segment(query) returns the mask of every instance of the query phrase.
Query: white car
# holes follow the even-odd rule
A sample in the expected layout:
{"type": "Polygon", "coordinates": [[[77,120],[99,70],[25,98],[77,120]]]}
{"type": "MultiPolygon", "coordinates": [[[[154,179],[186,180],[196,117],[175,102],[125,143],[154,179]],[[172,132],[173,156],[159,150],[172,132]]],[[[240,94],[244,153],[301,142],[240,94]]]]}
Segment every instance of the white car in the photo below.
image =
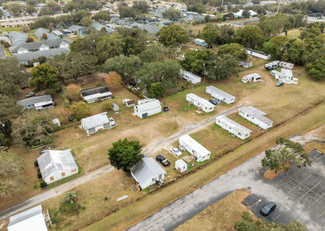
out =
{"type": "Polygon", "coordinates": [[[182,154],[181,150],[180,152],[176,147],[171,147],[170,151],[177,156],[181,156],[182,154]]]}

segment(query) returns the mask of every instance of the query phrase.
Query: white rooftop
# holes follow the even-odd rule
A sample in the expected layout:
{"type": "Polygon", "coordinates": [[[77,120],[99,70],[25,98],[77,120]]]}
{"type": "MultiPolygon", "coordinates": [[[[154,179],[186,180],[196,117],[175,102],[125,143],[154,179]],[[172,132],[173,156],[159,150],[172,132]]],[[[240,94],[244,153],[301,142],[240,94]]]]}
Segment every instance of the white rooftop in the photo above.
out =
{"type": "Polygon", "coordinates": [[[292,70],[287,69],[283,68],[281,70],[281,74],[285,75],[285,77],[293,77],[293,75],[292,70]]]}
{"type": "Polygon", "coordinates": [[[205,107],[209,107],[210,108],[215,106],[207,100],[201,97],[200,97],[193,93],[188,93],[190,94],[185,95],[188,96],[194,100],[198,102],[200,102],[201,105],[205,107]]]}
{"type": "Polygon", "coordinates": [[[187,76],[192,79],[199,79],[201,82],[201,77],[198,76],[188,71],[187,71],[180,69],[180,73],[187,76]]]}
{"type": "Polygon", "coordinates": [[[268,118],[267,119],[264,115],[268,114],[252,106],[247,106],[249,107],[241,107],[240,110],[251,116],[256,118],[261,121],[268,124],[269,124],[274,122],[268,118]]]}
{"type": "Polygon", "coordinates": [[[239,131],[237,132],[244,134],[253,132],[251,130],[241,125],[234,121],[223,115],[216,117],[216,119],[221,121],[226,124],[230,127],[236,131],[239,131]]]}
{"type": "Polygon", "coordinates": [[[104,124],[109,123],[109,120],[107,116],[107,112],[105,112],[103,113],[88,117],[82,119],[81,122],[83,129],[86,130],[99,126],[104,124]]]}
{"type": "Polygon", "coordinates": [[[198,154],[196,155],[203,156],[204,156],[211,153],[210,151],[209,151],[204,147],[196,141],[191,137],[188,135],[184,135],[179,138],[179,139],[186,143],[189,146],[198,154]]]}
{"type": "Polygon", "coordinates": [[[11,217],[10,218],[10,222],[8,226],[8,231],[46,231],[48,230],[42,213],[42,209],[41,205],[40,205],[20,213],[11,217]]]}
{"type": "Polygon", "coordinates": [[[235,97],[217,88],[213,86],[210,86],[206,87],[206,92],[209,91],[211,96],[220,100],[223,100],[225,98],[232,99],[230,98],[235,98],[235,97]]]}
{"type": "Polygon", "coordinates": [[[156,100],[150,100],[146,102],[140,102],[140,105],[139,103],[140,99],[138,102],[138,103],[137,107],[140,109],[141,108],[143,110],[147,110],[158,107],[161,107],[161,104],[159,100],[155,99],[156,100]]]}

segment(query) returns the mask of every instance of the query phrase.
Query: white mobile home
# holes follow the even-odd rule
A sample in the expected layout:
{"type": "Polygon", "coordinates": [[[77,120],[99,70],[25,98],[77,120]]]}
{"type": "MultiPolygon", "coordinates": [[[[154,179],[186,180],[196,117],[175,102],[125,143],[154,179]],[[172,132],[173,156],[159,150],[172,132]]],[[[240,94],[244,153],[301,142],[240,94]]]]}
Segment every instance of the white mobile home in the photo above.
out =
{"type": "Polygon", "coordinates": [[[161,104],[159,100],[155,99],[143,99],[145,100],[140,100],[138,101],[138,105],[134,106],[134,114],[141,118],[141,119],[147,117],[161,112],[161,104]]]}
{"type": "Polygon", "coordinates": [[[83,100],[84,100],[88,103],[92,103],[97,101],[99,100],[103,100],[112,98],[112,94],[110,90],[105,86],[99,86],[101,87],[97,87],[83,90],[80,91],[80,94],[83,100]]]}
{"type": "Polygon", "coordinates": [[[271,56],[270,55],[256,50],[249,48],[244,48],[246,49],[246,53],[251,56],[252,56],[263,59],[263,60],[267,60],[271,58],[271,56]]]}
{"type": "Polygon", "coordinates": [[[22,212],[10,217],[10,221],[8,226],[7,229],[9,231],[23,231],[21,230],[30,231],[48,231],[46,224],[45,217],[45,215],[43,214],[41,205],[37,205],[39,206],[34,207],[23,212],[22,212]]]}
{"type": "Polygon", "coordinates": [[[180,72],[181,77],[189,82],[193,83],[191,84],[196,84],[201,82],[201,77],[198,76],[192,73],[181,69],[180,72]]]}
{"type": "Polygon", "coordinates": [[[261,80],[261,76],[259,74],[255,73],[247,75],[246,75],[242,77],[242,81],[243,83],[254,82],[260,82],[261,80]]]}
{"type": "Polygon", "coordinates": [[[162,183],[165,177],[166,172],[164,170],[152,157],[143,157],[140,161],[133,166],[130,170],[132,176],[142,190],[157,182],[161,182],[162,183]]]}
{"type": "Polygon", "coordinates": [[[190,103],[199,108],[203,111],[209,113],[207,112],[212,112],[214,109],[214,105],[207,100],[196,95],[192,93],[186,95],[186,100],[190,103]]]}
{"type": "Polygon", "coordinates": [[[81,127],[85,132],[87,135],[88,136],[93,133],[114,127],[115,126],[116,126],[115,120],[112,117],[108,118],[107,116],[107,112],[106,112],[99,114],[85,118],[84,117],[81,121],[81,127]]]}
{"type": "Polygon", "coordinates": [[[180,172],[183,173],[187,170],[188,165],[187,164],[183,159],[178,159],[180,160],[175,161],[175,169],[180,172]]]}
{"type": "Polygon", "coordinates": [[[210,86],[206,87],[206,93],[210,94],[211,96],[219,101],[221,101],[227,103],[227,104],[234,103],[235,99],[235,97],[217,88],[213,86],[210,86]]]}
{"type": "Polygon", "coordinates": [[[53,99],[52,99],[51,95],[44,95],[40,96],[36,96],[24,99],[17,101],[17,104],[22,105],[23,110],[26,109],[31,109],[42,110],[48,108],[52,108],[54,105],[53,99]]]}
{"type": "Polygon", "coordinates": [[[243,140],[249,137],[252,131],[239,124],[223,115],[216,117],[216,124],[218,125],[232,134],[243,140]]]}
{"type": "Polygon", "coordinates": [[[274,75],[276,80],[279,80],[279,82],[283,82],[287,84],[298,84],[298,78],[294,78],[293,75],[292,70],[287,69],[283,68],[282,67],[281,72],[275,70],[271,71],[271,74],[274,75]]]}
{"type": "Polygon", "coordinates": [[[76,164],[73,156],[70,149],[66,150],[47,150],[39,157],[37,159],[42,177],[44,181],[48,184],[55,182],[64,178],[72,175],[78,173],[78,168],[76,164]]]}
{"type": "Polygon", "coordinates": [[[250,106],[246,107],[241,107],[239,111],[239,115],[253,123],[260,127],[264,129],[267,129],[273,126],[273,121],[265,117],[266,113],[254,107],[250,106]]]}
{"type": "Polygon", "coordinates": [[[210,159],[211,153],[210,151],[209,151],[191,137],[188,135],[184,135],[179,138],[179,149],[182,151],[187,151],[191,154],[193,155],[196,160],[196,161],[201,162],[210,159]]]}
{"type": "Polygon", "coordinates": [[[286,62],[281,62],[283,61],[279,62],[279,66],[284,68],[291,69],[291,71],[294,67],[294,64],[286,62]]]}

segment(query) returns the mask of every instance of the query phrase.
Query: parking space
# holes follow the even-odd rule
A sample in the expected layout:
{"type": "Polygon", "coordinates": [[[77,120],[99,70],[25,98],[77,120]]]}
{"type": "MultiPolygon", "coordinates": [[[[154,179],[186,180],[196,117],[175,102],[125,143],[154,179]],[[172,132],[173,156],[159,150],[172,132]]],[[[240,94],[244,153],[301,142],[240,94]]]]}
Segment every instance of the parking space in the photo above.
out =
{"type": "MultiPolygon", "coordinates": [[[[310,157],[313,161],[312,167],[302,168],[293,167],[292,169],[279,175],[270,182],[275,188],[283,190],[289,199],[294,201],[298,204],[303,204],[315,221],[321,225],[325,226],[325,173],[324,169],[325,163],[325,155],[317,150],[314,150],[309,153],[310,157]]],[[[260,218],[264,217],[259,212],[262,207],[269,202],[266,198],[260,195],[253,194],[244,200],[243,204],[245,205],[254,213],[256,217],[260,218]]],[[[296,220],[290,214],[282,212],[280,204],[269,216],[265,217],[268,221],[272,221],[278,223],[282,222],[287,223],[296,220]]]]}

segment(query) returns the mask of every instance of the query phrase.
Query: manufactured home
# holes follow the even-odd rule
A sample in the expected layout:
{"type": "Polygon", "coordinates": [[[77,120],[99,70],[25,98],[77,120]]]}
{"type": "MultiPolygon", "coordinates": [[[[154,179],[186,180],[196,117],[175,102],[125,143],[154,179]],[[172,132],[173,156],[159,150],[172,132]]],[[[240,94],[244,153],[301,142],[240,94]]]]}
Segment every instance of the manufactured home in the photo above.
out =
{"type": "Polygon", "coordinates": [[[85,100],[88,103],[92,103],[97,101],[99,100],[103,100],[112,98],[112,94],[110,90],[105,86],[99,86],[101,87],[97,87],[83,90],[80,91],[80,95],[84,101],[85,100]]]}
{"type": "Polygon", "coordinates": [[[246,53],[251,56],[252,56],[263,59],[263,60],[267,60],[271,58],[271,55],[265,53],[249,48],[244,48],[246,49],[246,53]]]}
{"type": "Polygon", "coordinates": [[[9,224],[7,228],[8,231],[24,231],[22,230],[29,231],[48,231],[45,219],[45,215],[43,213],[41,204],[37,206],[17,214],[9,218],[9,224]]]}
{"type": "Polygon", "coordinates": [[[189,82],[193,83],[191,84],[196,84],[201,82],[201,77],[198,76],[192,73],[181,69],[180,71],[180,75],[181,77],[189,82]]]}
{"type": "Polygon", "coordinates": [[[134,115],[136,115],[142,119],[143,118],[156,114],[161,112],[161,104],[159,100],[155,99],[144,99],[138,101],[138,105],[134,106],[134,115]]]}
{"type": "Polygon", "coordinates": [[[211,153],[210,151],[209,151],[191,137],[188,135],[184,135],[179,138],[179,149],[182,151],[187,151],[191,154],[193,155],[196,160],[196,161],[201,162],[210,159],[211,153]]]}
{"type": "Polygon", "coordinates": [[[191,93],[186,95],[186,101],[187,101],[191,104],[192,104],[197,107],[203,111],[209,113],[207,112],[212,112],[214,109],[214,105],[207,100],[198,96],[193,93],[191,93]]]}
{"type": "Polygon", "coordinates": [[[163,183],[165,176],[166,173],[162,167],[151,157],[143,157],[140,161],[133,166],[130,170],[132,176],[141,190],[145,189],[151,185],[158,183],[163,183]]]}
{"type": "Polygon", "coordinates": [[[294,64],[286,62],[281,62],[283,61],[279,62],[279,66],[284,68],[291,69],[291,71],[294,67],[294,64]]]}
{"type": "Polygon", "coordinates": [[[239,111],[239,115],[244,118],[260,127],[264,129],[267,129],[273,126],[273,121],[266,117],[264,116],[268,113],[266,113],[254,107],[250,106],[246,107],[241,107],[239,111]]]}
{"type": "Polygon", "coordinates": [[[271,71],[271,74],[274,75],[276,80],[279,80],[279,82],[283,82],[287,84],[298,84],[298,78],[294,78],[293,75],[292,70],[287,69],[283,68],[282,67],[281,72],[275,70],[271,71]]]}
{"type": "Polygon", "coordinates": [[[213,86],[209,86],[207,87],[206,88],[206,93],[210,94],[211,96],[220,102],[224,102],[228,104],[236,102],[235,101],[235,97],[217,88],[213,86]]]}
{"type": "Polygon", "coordinates": [[[66,150],[45,150],[45,151],[41,156],[37,158],[37,160],[43,180],[48,184],[49,184],[67,177],[75,174],[78,173],[78,167],[75,162],[74,158],[71,152],[71,148],[66,150]]]}
{"type": "Polygon", "coordinates": [[[54,103],[52,98],[51,95],[44,95],[40,96],[36,96],[24,99],[17,101],[17,104],[22,105],[23,110],[28,109],[32,109],[41,110],[54,107],[54,103]]]}
{"type": "Polygon", "coordinates": [[[115,120],[112,117],[108,118],[107,116],[107,112],[106,112],[99,114],[85,118],[84,117],[81,121],[81,127],[85,132],[87,135],[88,136],[93,133],[114,127],[115,126],[116,126],[115,120]]]}
{"type": "Polygon", "coordinates": [[[246,75],[242,77],[242,81],[243,83],[254,82],[260,82],[261,80],[261,76],[259,74],[255,73],[247,75],[246,75]]]}
{"type": "Polygon", "coordinates": [[[232,134],[243,140],[249,137],[252,131],[234,121],[230,119],[223,115],[216,117],[216,124],[220,126],[222,128],[226,130],[232,134]]]}
{"type": "Polygon", "coordinates": [[[184,173],[187,169],[188,165],[187,164],[183,159],[178,159],[180,160],[175,161],[175,169],[181,173],[184,173]]]}
{"type": "Polygon", "coordinates": [[[195,40],[194,38],[194,43],[197,45],[202,46],[206,46],[209,44],[207,43],[206,42],[206,41],[202,39],[196,38],[195,40]]]}

